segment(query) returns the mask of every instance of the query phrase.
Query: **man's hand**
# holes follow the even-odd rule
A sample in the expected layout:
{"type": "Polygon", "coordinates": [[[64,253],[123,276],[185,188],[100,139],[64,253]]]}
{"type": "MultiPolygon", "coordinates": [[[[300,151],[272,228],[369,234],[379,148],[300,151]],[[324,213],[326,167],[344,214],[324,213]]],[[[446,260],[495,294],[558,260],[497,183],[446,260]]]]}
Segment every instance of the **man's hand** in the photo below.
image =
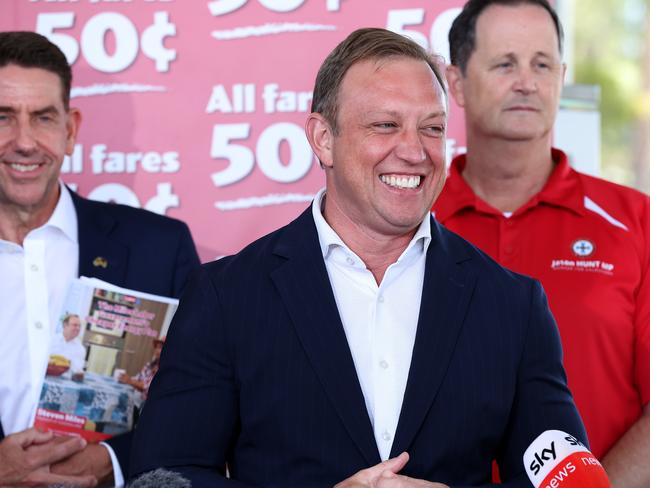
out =
{"type": "Polygon", "coordinates": [[[334,488],[357,488],[376,487],[376,484],[383,472],[397,473],[407,464],[409,457],[408,453],[404,452],[396,457],[385,461],[369,468],[360,471],[351,477],[337,484],[334,488]]]}
{"type": "Polygon", "coordinates": [[[71,437],[55,439],[52,432],[43,432],[32,428],[7,436],[0,444],[0,486],[29,487],[61,484],[83,488],[95,486],[97,482],[94,476],[63,476],[55,474],[50,471],[50,465],[66,458],[83,449],[86,445],[85,440],[75,437],[71,437]]]}
{"type": "Polygon", "coordinates": [[[111,459],[108,450],[104,446],[97,444],[87,444],[84,449],[67,458],[51,466],[51,472],[64,476],[73,476],[78,477],[87,476],[91,476],[97,479],[101,485],[113,483],[113,473],[111,459]]]}
{"type": "Polygon", "coordinates": [[[334,488],[416,488],[420,487],[435,488],[448,488],[447,485],[419,480],[396,474],[405,466],[409,459],[409,454],[405,452],[394,458],[390,459],[374,466],[360,471],[353,476],[336,485],[334,488]]]}
{"type": "Polygon", "coordinates": [[[390,472],[391,471],[384,471],[374,485],[378,488],[449,488],[448,486],[440,483],[430,482],[423,480],[416,479],[390,472]]]}

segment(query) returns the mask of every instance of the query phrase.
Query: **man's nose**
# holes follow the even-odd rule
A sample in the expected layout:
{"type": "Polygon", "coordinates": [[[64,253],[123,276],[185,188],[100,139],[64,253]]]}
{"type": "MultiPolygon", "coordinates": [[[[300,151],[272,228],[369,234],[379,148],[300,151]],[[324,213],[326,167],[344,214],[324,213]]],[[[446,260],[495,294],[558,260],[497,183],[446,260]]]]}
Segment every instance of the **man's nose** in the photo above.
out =
{"type": "Polygon", "coordinates": [[[518,70],[517,77],[513,86],[514,90],[523,94],[528,94],[533,93],[537,91],[537,80],[535,74],[531,69],[526,68],[522,68],[518,70]]]}
{"type": "Polygon", "coordinates": [[[28,121],[21,121],[16,126],[14,143],[16,147],[16,151],[20,153],[27,154],[31,153],[37,148],[36,136],[34,129],[28,121]]]}
{"type": "Polygon", "coordinates": [[[420,163],[426,159],[426,154],[421,139],[421,135],[417,129],[405,129],[400,136],[400,140],[396,148],[396,156],[405,161],[414,164],[420,163]]]}

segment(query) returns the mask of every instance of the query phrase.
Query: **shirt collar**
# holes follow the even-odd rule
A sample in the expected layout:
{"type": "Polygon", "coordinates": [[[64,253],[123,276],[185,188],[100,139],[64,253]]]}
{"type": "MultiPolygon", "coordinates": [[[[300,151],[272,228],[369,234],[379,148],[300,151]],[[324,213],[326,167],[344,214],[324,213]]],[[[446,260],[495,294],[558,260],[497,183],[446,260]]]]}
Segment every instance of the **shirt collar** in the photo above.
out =
{"type": "MultiPolygon", "coordinates": [[[[322,254],[325,259],[326,259],[334,247],[341,247],[350,253],[354,254],[327,222],[324,218],[322,212],[322,205],[326,192],[326,188],[322,188],[316,195],[312,204],[312,214],[316,227],[322,254]]],[[[414,236],[400,258],[410,252],[411,248],[415,248],[422,252],[426,253],[431,241],[431,220],[428,214],[420,224],[414,236]]]]}
{"type": "Polygon", "coordinates": [[[60,195],[59,200],[50,218],[43,227],[51,226],[57,228],[62,231],[64,235],[74,243],[78,243],[78,231],[76,211],[71,197],[70,192],[63,182],[59,182],[60,188],[60,195]]]}
{"type": "MultiPolygon", "coordinates": [[[[63,183],[59,182],[60,193],[58,201],[52,214],[46,223],[39,227],[30,231],[26,236],[37,235],[49,228],[57,229],[68,239],[74,243],[78,243],[78,232],[76,211],[69,191],[63,183]]],[[[20,252],[21,245],[11,242],[0,240],[0,250],[11,252],[20,252]]]]}
{"type": "Polygon", "coordinates": [[[571,167],[567,156],[563,151],[553,148],[552,153],[553,160],[556,164],[554,169],[545,185],[537,196],[539,201],[552,205],[566,208],[580,215],[585,215],[584,201],[585,193],[579,173],[571,167]]]}
{"type": "MultiPolygon", "coordinates": [[[[584,215],[584,192],[579,175],[569,164],[567,155],[559,149],[552,148],[551,153],[555,166],[548,180],[540,192],[532,197],[529,201],[517,210],[514,215],[521,214],[530,208],[542,203],[566,208],[580,215],[584,215]]],[[[449,175],[442,193],[434,207],[436,218],[443,224],[445,220],[467,208],[472,208],[480,212],[502,215],[500,211],[494,208],[477,196],[462,176],[466,163],[466,154],[455,157],[449,169],[449,175]]]]}

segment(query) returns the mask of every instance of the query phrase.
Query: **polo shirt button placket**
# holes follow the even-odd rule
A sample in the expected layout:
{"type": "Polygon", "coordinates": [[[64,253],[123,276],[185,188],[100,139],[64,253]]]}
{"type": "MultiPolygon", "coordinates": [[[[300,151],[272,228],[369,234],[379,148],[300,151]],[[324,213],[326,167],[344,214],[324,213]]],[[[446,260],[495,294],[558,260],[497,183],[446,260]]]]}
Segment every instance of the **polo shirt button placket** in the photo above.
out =
{"type": "Polygon", "coordinates": [[[517,247],[516,243],[517,239],[517,232],[516,225],[512,217],[508,218],[503,218],[500,223],[500,241],[501,243],[499,251],[500,255],[499,258],[499,262],[506,267],[511,267],[515,265],[515,259],[517,255],[517,247]]]}

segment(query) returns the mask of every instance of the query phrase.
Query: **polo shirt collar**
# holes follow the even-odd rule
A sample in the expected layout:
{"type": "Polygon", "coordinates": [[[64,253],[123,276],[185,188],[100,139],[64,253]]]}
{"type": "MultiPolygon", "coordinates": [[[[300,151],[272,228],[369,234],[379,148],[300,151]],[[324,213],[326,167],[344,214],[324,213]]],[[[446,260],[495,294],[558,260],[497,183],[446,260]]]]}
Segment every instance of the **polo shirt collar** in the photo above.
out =
{"type": "MultiPolygon", "coordinates": [[[[555,166],[548,180],[542,190],[516,211],[512,215],[518,215],[541,203],[566,208],[580,215],[584,215],[584,192],[579,175],[569,164],[567,156],[564,152],[558,149],[552,148],[551,153],[555,166]]],[[[491,206],[476,195],[462,176],[466,163],[466,154],[455,157],[449,169],[449,175],[442,196],[435,206],[435,217],[442,222],[467,208],[472,208],[479,212],[497,214],[501,216],[501,212],[491,206]]]]}
{"type": "Polygon", "coordinates": [[[583,216],[585,212],[584,203],[585,194],[581,179],[577,171],[570,166],[567,155],[559,149],[554,148],[551,150],[553,162],[555,160],[556,165],[547,182],[538,195],[534,196],[538,201],[559,207],[563,207],[583,216]]]}

